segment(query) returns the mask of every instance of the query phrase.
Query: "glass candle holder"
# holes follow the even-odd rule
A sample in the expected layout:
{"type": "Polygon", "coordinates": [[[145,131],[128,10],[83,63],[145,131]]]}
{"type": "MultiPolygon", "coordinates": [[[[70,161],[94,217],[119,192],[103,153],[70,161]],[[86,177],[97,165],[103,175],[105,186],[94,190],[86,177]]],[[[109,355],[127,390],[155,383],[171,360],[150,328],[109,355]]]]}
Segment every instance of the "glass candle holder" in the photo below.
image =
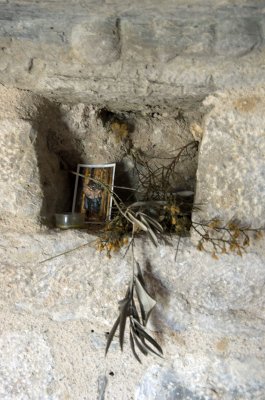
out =
{"type": "Polygon", "coordinates": [[[80,228],[84,227],[85,221],[85,214],[83,213],[74,213],[71,212],[67,213],[55,214],[55,217],[56,227],[62,229],[69,229],[80,228]]]}

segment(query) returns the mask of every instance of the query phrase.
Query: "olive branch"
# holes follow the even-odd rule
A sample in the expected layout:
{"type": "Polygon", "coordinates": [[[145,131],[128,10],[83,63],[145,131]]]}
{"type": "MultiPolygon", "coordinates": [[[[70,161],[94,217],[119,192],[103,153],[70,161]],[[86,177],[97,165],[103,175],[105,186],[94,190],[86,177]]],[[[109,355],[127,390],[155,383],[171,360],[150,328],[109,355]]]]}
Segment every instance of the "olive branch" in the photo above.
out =
{"type": "MultiPolygon", "coordinates": [[[[172,184],[177,182],[177,169],[178,163],[194,158],[197,153],[197,142],[191,142],[176,151],[174,156],[165,158],[145,155],[138,151],[132,151],[127,154],[132,160],[139,184],[137,188],[118,186],[111,187],[98,179],[90,177],[89,179],[98,184],[111,195],[116,211],[112,219],[106,223],[96,242],[97,250],[106,252],[108,256],[126,246],[125,255],[132,249],[132,276],[127,288],[125,296],[118,304],[118,316],[108,336],[105,354],[107,354],[117,331],[121,350],[123,350],[127,320],[129,325],[129,339],[132,352],[136,359],[140,363],[139,351],[144,355],[153,354],[162,358],[163,352],[160,346],[147,330],[147,323],[157,302],[148,293],[139,263],[135,260],[134,249],[136,235],[143,233],[150,239],[154,246],[158,246],[160,238],[167,242],[166,238],[175,235],[179,238],[176,253],[177,254],[181,238],[189,235],[192,228],[198,236],[197,250],[202,251],[211,251],[213,258],[217,259],[219,254],[232,252],[240,256],[250,244],[251,236],[255,239],[261,238],[265,228],[255,229],[243,225],[238,221],[234,220],[224,223],[217,217],[207,221],[196,222],[191,219],[192,213],[196,213],[203,205],[193,203],[194,192],[190,190],[177,191],[172,189],[172,184]],[[116,189],[123,189],[140,194],[141,200],[125,204],[116,192],[116,189]],[[159,164],[159,160],[168,160],[168,165],[159,164]]],[[[42,263],[85,246],[90,242],[73,249],[42,261],[42,263]]],[[[74,172],[72,173],[84,178],[84,175],[74,172]]]]}

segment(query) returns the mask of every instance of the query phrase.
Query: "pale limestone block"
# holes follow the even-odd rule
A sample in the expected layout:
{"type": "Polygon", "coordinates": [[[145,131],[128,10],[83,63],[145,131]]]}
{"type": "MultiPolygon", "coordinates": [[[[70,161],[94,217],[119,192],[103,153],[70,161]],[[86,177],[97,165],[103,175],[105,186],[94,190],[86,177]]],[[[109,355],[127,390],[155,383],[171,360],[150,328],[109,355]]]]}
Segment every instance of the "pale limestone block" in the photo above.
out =
{"type": "Polygon", "coordinates": [[[234,218],[244,224],[248,224],[256,228],[264,227],[265,223],[265,113],[265,104],[264,91],[240,91],[236,92],[228,92],[218,95],[209,97],[204,104],[213,106],[211,112],[205,116],[205,128],[203,138],[199,152],[199,160],[197,174],[197,186],[195,203],[201,204],[201,211],[194,214],[194,220],[218,217],[226,222],[234,218]]]}
{"type": "Polygon", "coordinates": [[[36,137],[32,125],[28,122],[21,120],[6,119],[0,121],[0,150],[1,154],[0,161],[1,175],[0,186],[1,190],[0,207],[0,213],[3,220],[10,214],[14,217],[24,216],[33,219],[37,218],[40,211],[42,199],[42,189],[41,191],[38,169],[38,163],[34,148],[34,138],[36,137]]]}
{"type": "Polygon", "coordinates": [[[2,400],[29,400],[33,399],[38,400],[46,400],[57,399],[49,394],[49,387],[53,379],[53,360],[49,346],[44,338],[39,334],[29,331],[6,331],[0,337],[1,366],[0,381],[0,395],[2,400]]]}
{"type": "Polygon", "coordinates": [[[119,20],[116,18],[92,17],[84,23],[74,26],[71,38],[71,42],[74,54],[79,61],[86,64],[109,64],[119,59],[120,53],[119,20]]]}

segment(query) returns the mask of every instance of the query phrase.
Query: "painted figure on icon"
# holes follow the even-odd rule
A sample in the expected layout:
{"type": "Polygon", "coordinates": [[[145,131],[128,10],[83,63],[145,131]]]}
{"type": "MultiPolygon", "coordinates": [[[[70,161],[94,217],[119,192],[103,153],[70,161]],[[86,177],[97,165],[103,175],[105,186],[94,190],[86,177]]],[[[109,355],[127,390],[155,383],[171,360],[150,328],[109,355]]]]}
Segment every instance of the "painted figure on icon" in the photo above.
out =
{"type": "Polygon", "coordinates": [[[85,186],[83,189],[85,196],[84,208],[85,208],[88,215],[92,217],[99,214],[101,205],[102,195],[102,190],[100,185],[96,183],[89,183],[91,184],[85,186]]]}

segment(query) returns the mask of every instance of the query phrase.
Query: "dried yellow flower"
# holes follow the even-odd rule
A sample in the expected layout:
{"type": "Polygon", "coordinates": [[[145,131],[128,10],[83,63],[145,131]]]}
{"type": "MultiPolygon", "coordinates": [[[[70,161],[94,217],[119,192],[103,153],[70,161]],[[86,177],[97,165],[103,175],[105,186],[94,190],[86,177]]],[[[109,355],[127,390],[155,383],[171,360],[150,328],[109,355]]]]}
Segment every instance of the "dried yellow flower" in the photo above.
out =
{"type": "Polygon", "coordinates": [[[128,127],[125,123],[117,122],[113,122],[110,127],[111,127],[112,132],[114,133],[116,137],[116,141],[118,142],[123,140],[127,138],[128,134],[128,127]]]}
{"type": "Polygon", "coordinates": [[[209,226],[210,229],[213,229],[220,228],[221,224],[221,221],[218,219],[216,218],[214,219],[210,222],[208,226],[209,226]]]}
{"type": "Polygon", "coordinates": [[[219,259],[218,256],[217,256],[215,251],[213,251],[211,255],[213,259],[218,260],[219,259]]]}
{"type": "Polygon", "coordinates": [[[175,216],[173,216],[171,220],[171,224],[174,225],[176,225],[177,221],[175,216]]]}

